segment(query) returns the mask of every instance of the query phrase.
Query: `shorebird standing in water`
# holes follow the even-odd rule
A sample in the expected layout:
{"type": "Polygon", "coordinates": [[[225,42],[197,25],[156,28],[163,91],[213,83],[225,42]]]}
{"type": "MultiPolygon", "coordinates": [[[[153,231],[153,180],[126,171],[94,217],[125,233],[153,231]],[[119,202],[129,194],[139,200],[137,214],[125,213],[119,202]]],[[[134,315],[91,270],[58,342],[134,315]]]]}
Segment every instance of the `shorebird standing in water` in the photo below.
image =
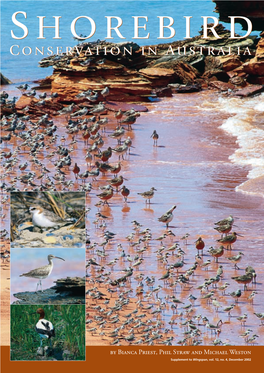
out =
{"type": "Polygon", "coordinates": [[[247,274],[240,276],[230,277],[233,279],[237,282],[240,283],[244,284],[244,290],[248,289],[247,288],[247,284],[251,282],[253,278],[253,274],[251,273],[247,273],[247,274]]]}
{"type": "Polygon", "coordinates": [[[117,122],[120,121],[120,123],[123,116],[123,112],[120,108],[116,113],[115,111],[115,117],[117,120],[117,122]]]}
{"type": "Polygon", "coordinates": [[[115,175],[117,175],[121,170],[121,162],[118,162],[118,163],[112,166],[111,165],[110,172],[113,173],[115,175]]]}
{"type": "Polygon", "coordinates": [[[253,300],[255,296],[257,293],[256,291],[252,291],[250,295],[249,295],[247,299],[253,304],[253,300]]]}
{"type": "Polygon", "coordinates": [[[224,252],[224,248],[222,245],[218,248],[215,248],[215,249],[212,247],[211,246],[208,251],[215,259],[216,257],[216,263],[218,263],[218,258],[222,256],[224,252]]]}
{"type": "Polygon", "coordinates": [[[45,314],[44,310],[42,308],[38,308],[36,312],[37,313],[39,314],[39,320],[36,325],[35,329],[38,334],[39,334],[40,340],[40,347],[42,347],[42,339],[49,339],[50,341],[50,346],[51,344],[51,337],[55,337],[55,330],[53,324],[49,321],[44,318],[45,314]]]}
{"type": "Polygon", "coordinates": [[[227,235],[232,229],[232,224],[227,224],[223,225],[220,225],[216,227],[213,228],[218,231],[221,235],[221,238],[223,238],[223,234],[227,235]]]}
{"type": "Polygon", "coordinates": [[[114,152],[117,154],[118,154],[119,157],[119,161],[122,155],[122,159],[124,159],[124,155],[127,151],[128,150],[128,146],[125,144],[123,144],[111,150],[114,152]]]}
{"type": "Polygon", "coordinates": [[[47,258],[49,263],[49,264],[30,271],[26,273],[20,275],[20,277],[25,276],[23,277],[27,277],[39,279],[38,283],[37,284],[36,293],[38,289],[39,284],[42,292],[43,292],[41,280],[46,278],[51,274],[53,267],[53,263],[52,259],[56,258],[61,260],[65,261],[63,258],[54,256],[54,255],[49,254],[47,258]]]}
{"type": "Polygon", "coordinates": [[[173,212],[176,207],[176,205],[174,205],[174,206],[159,218],[158,217],[158,221],[162,222],[166,224],[166,228],[168,228],[169,223],[172,221],[173,217],[173,212]]]}
{"type": "Polygon", "coordinates": [[[114,178],[110,180],[109,181],[109,182],[111,186],[116,188],[116,192],[118,192],[118,187],[123,184],[124,179],[122,175],[119,176],[114,178]]]}
{"type": "Polygon", "coordinates": [[[78,179],[78,175],[80,171],[80,168],[77,164],[76,162],[75,165],[73,169],[73,173],[75,174],[76,181],[78,179]]]}
{"type": "Polygon", "coordinates": [[[148,200],[148,203],[150,203],[150,199],[153,198],[154,194],[154,191],[158,191],[153,187],[150,187],[152,188],[148,191],[140,193],[137,193],[137,194],[142,196],[142,197],[146,199],[146,204],[148,200]]]}
{"type": "Polygon", "coordinates": [[[251,273],[252,273],[253,276],[252,283],[255,283],[256,285],[256,279],[257,275],[255,269],[251,266],[247,266],[245,269],[246,274],[251,273]]]}
{"type": "Polygon", "coordinates": [[[108,136],[115,139],[117,139],[118,144],[121,144],[121,139],[123,136],[125,132],[125,129],[122,127],[117,127],[115,131],[108,136]]]}
{"type": "Polygon", "coordinates": [[[259,319],[261,322],[260,326],[263,325],[264,325],[263,323],[264,321],[264,313],[255,313],[254,311],[254,315],[256,315],[259,319]]]}
{"type": "Polygon", "coordinates": [[[232,298],[234,298],[236,303],[238,303],[238,299],[241,297],[242,293],[241,289],[237,289],[239,290],[233,292],[229,294],[232,298]]]}
{"type": "Polygon", "coordinates": [[[159,137],[158,132],[157,134],[156,130],[154,130],[151,136],[153,138],[154,142],[154,146],[157,146],[157,141],[159,137]]]}
{"type": "Polygon", "coordinates": [[[239,252],[238,255],[226,258],[230,261],[234,263],[234,267],[235,269],[239,269],[239,267],[237,265],[238,261],[239,263],[241,259],[244,254],[241,252],[239,252]]]}
{"type": "Polygon", "coordinates": [[[113,190],[112,186],[108,186],[110,187],[108,188],[101,193],[97,195],[100,199],[104,201],[104,204],[108,204],[108,202],[107,201],[112,198],[113,194],[113,190]]]}
{"type": "Polygon", "coordinates": [[[138,116],[139,118],[140,114],[141,113],[136,112],[131,115],[128,115],[126,118],[121,121],[121,124],[126,125],[128,125],[128,130],[132,130],[132,123],[133,125],[136,121],[138,116]]]}
{"type": "Polygon", "coordinates": [[[123,186],[120,191],[121,191],[121,193],[124,198],[125,202],[127,202],[127,198],[130,193],[130,190],[124,186],[123,186]]]}
{"type": "Polygon", "coordinates": [[[205,244],[201,237],[200,236],[196,242],[195,241],[197,251],[199,254],[199,250],[202,250],[202,257],[203,255],[203,251],[205,244]]]}
{"type": "Polygon", "coordinates": [[[218,240],[216,240],[224,245],[227,245],[227,251],[228,249],[228,248],[232,249],[232,246],[231,246],[235,241],[236,243],[237,237],[237,236],[241,236],[235,232],[234,232],[230,235],[228,235],[218,240]]]}
{"type": "Polygon", "coordinates": [[[233,225],[234,221],[234,219],[232,215],[229,215],[229,217],[225,219],[219,221],[214,224],[220,226],[229,225],[233,225]]]}

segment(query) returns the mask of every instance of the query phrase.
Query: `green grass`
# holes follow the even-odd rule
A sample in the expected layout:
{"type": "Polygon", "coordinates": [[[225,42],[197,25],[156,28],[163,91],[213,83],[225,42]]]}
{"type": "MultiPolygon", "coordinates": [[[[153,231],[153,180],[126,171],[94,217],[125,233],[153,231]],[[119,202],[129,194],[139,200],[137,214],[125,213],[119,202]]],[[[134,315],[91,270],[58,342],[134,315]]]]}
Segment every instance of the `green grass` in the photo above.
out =
{"type": "MultiPolygon", "coordinates": [[[[66,349],[68,351],[67,360],[85,360],[85,305],[47,305],[43,306],[39,305],[11,305],[11,360],[44,360],[36,354],[37,350],[40,345],[40,340],[39,336],[35,330],[35,326],[39,319],[39,315],[35,313],[38,308],[43,308],[45,312],[45,318],[53,323],[55,330],[55,336],[52,340],[52,346],[54,353],[51,357],[46,357],[45,360],[53,360],[54,358],[58,360],[64,360],[63,353],[66,349]]],[[[43,347],[49,346],[49,341],[43,340],[43,347]]]]}

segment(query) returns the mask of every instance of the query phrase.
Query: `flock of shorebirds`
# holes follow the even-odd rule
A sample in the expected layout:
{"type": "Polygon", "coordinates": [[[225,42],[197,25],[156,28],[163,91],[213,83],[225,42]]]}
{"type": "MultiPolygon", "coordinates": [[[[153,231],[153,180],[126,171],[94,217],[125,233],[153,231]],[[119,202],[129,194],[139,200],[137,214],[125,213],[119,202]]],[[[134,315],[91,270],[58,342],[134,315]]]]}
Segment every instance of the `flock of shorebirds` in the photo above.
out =
{"type": "MultiPolygon", "coordinates": [[[[232,344],[232,337],[227,329],[238,323],[241,327],[241,344],[256,344],[258,339],[257,324],[247,326],[248,314],[241,309],[250,307],[252,314],[264,324],[264,313],[253,312],[253,300],[258,293],[255,289],[257,274],[253,266],[247,266],[244,274],[226,279],[224,268],[239,270],[238,264],[243,258],[242,252],[232,256],[232,246],[240,235],[232,231],[234,220],[232,216],[217,222],[214,227],[222,236],[218,239],[219,247],[207,249],[212,259],[205,260],[203,253],[206,243],[201,236],[192,244],[188,243],[189,233],[185,234],[180,242],[170,226],[174,216],[175,204],[158,219],[165,232],[158,237],[147,227],[134,220],[132,233],[125,237],[120,237],[107,229],[109,203],[115,203],[115,198],[120,192],[125,204],[129,203],[130,191],[124,184],[125,179],[121,174],[124,162],[129,160],[132,143],[133,126],[141,114],[133,109],[112,111],[106,106],[108,87],[100,92],[85,91],[78,96],[89,103],[89,107],[73,103],[58,111],[52,119],[46,114],[35,120],[28,113],[34,105],[45,107],[46,100],[57,102],[57,95],[42,93],[37,102],[31,103],[31,107],[23,109],[23,115],[17,115],[13,100],[9,100],[6,93],[1,94],[2,105],[9,105],[13,113],[1,118],[1,145],[6,150],[1,151],[2,166],[4,171],[0,187],[2,204],[1,219],[8,219],[8,192],[22,190],[56,191],[81,190],[86,192],[96,209],[94,238],[87,235],[87,330],[92,340],[96,337],[97,343],[144,345],[162,344],[167,345],[196,345],[201,344],[225,345],[232,344]],[[235,282],[244,288],[228,292],[235,282]],[[115,123],[116,128],[111,133],[106,131],[115,123]],[[80,149],[86,153],[80,159],[80,149]],[[111,163],[113,155],[119,159],[111,163]],[[164,272],[161,278],[157,273],[164,272]],[[88,195],[96,191],[95,196],[88,195]],[[236,313],[235,317],[231,315],[232,311],[236,313]]],[[[150,204],[156,190],[152,187],[137,194],[145,200],[146,205],[150,204]]],[[[36,97],[36,90],[27,91],[28,86],[22,85],[20,89],[24,95],[36,97]]],[[[154,130],[151,137],[156,148],[159,136],[154,130]]],[[[1,230],[2,238],[8,237],[8,231],[1,230]]],[[[89,220],[90,206],[85,209],[89,220]]]]}
{"type": "Polygon", "coordinates": [[[188,244],[189,233],[183,236],[181,245],[168,225],[173,218],[172,212],[177,206],[173,206],[160,220],[167,225],[166,230],[161,236],[154,239],[150,228],[144,228],[138,221],[133,221],[133,231],[124,240],[128,245],[128,249],[124,250],[124,244],[118,243],[115,252],[115,258],[109,261],[109,248],[115,239],[115,235],[108,231],[104,232],[105,242],[100,245],[102,249],[96,249],[99,244],[93,243],[88,247],[89,259],[87,265],[87,275],[90,286],[87,291],[88,297],[88,332],[102,339],[110,338],[112,345],[130,344],[135,345],[153,345],[157,344],[172,345],[209,345],[256,344],[259,336],[251,324],[247,328],[248,314],[241,309],[252,307],[252,315],[261,321],[260,327],[264,325],[264,313],[253,312],[253,300],[258,293],[255,289],[257,274],[252,266],[247,266],[244,274],[226,279],[223,262],[219,264],[218,260],[228,252],[227,261],[233,264],[236,271],[244,253],[232,254],[232,246],[236,241],[238,234],[234,232],[230,234],[234,220],[232,216],[217,222],[214,228],[222,234],[218,241],[220,245],[218,248],[209,247],[208,252],[214,258],[214,264],[211,259],[204,260],[203,250],[206,246],[204,241],[200,236],[194,244],[188,244]],[[239,324],[241,343],[233,342],[231,335],[226,328],[234,328],[235,324],[239,324]],[[161,277],[149,274],[154,272],[152,264],[155,260],[164,273],[161,277]],[[243,290],[228,291],[232,280],[243,285],[243,290]],[[195,245],[197,252],[193,263],[189,263],[190,245],[192,253],[195,245]],[[208,268],[214,266],[214,275],[208,275],[208,268]],[[155,241],[159,241],[160,245],[154,253],[155,241]],[[251,282],[254,290],[247,288],[251,282]],[[198,283],[202,276],[204,282],[198,283]],[[123,275],[116,276],[123,270],[123,275]],[[233,310],[236,316],[230,314],[233,310]],[[218,321],[212,322],[212,317],[218,321]],[[204,309],[204,316],[200,312],[204,309]],[[220,338],[223,333],[224,339],[220,338]]]}
{"type": "MultiPolygon", "coordinates": [[[[121,169],[121,160],[129,152],[133,142],[129,136],[122,142],[127,125],[128,132],[141,114],[133,109],[125,111],[119,110],[113,113],[117,123],[115,130],[107,136],[117,140],[117,145],[103,150],[102,149],[108,137],[102,135],[109,120],[105,114],[109,111],[104,102],[95,103],[99,98],[105,99],[109,92],[108,86],[98,94],[88,90],[82,94],[92,107],[88,109],[85,105],[82,109],[73,103],[57,111],[57,116],[65,116],[66,122],[63,134],[59,134],[60,130],[54,122],[56,118],[50,119],[47,113],[36,120],[32,120],[31,115],[27,113],[44,100],[54,101],[58,98],[54,93],[48,98],[45,92],[39,95],[39,101],[31,104],[31,108],[27,105],[22,111],[24,115],[17,114],[13,100],[7,100],[8,95],[5,91],[1,93],[1,104],[8,107],[14,113],[7,116],[1,116],[1,136],[0,141],[2,149],[8,148],[8,151],[1,151],[3,173],[1,177],[2,181],[0,187],[2,192],[9,192],[21,190],[39,190],[43,191],[66,190],[76,190],[91,191],[92,183],[85,183],[89,179],[95,181],[100,174],[112,173],[114,177],[110,180],[109,185],[98,197],[106,203],[112,196],[113,188],[117,188],[123,184],[123,176],[117,176],[121,169]],[[76,161],[79,142],[82,142],[81,148],[87,150],[83,159],[76,161]],[[120,162],[111,165],[107,162],[116,153],[120,162]],[[76,180],[81,180],[81,184],[77,188],[72,179],[73,173],[76,180]],[[66,138],[72,138],[66,146],[66,138]],[[87,169],[82,173],[80,166],[87,169]],[[24,154],[25,162],[20,162],[24,154]],[[51,170],[46,167],[48,162],[51,170]],[[100,118],[104,113],[104,119],[100,118]],[[6,182],[10,176],[10,181],[6,182]]],[[[27,96],[36,96],[36,90],[26,91],[28,84],[17,87],[27,96]]],[[[2,197],[2,204],[7,203],[7,197],[2,197]]],[[[125,199],[128,192],[122,187],[125,199]]],[[[153,134],[153,139],[157,142],[157,136],[153,134]]]]}

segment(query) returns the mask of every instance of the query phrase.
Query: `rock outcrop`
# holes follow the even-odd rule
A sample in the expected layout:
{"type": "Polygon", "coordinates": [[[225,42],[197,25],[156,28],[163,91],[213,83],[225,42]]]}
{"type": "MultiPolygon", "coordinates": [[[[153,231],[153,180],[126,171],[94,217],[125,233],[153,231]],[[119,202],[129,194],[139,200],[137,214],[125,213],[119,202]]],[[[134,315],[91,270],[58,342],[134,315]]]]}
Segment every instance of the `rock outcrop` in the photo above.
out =
{"type": "Polygon", "coordinates": [[[31,292],[27,291],[14,294],[14,297],[18,299],[12,303],[17,305],[42,304],[85,304],[85,278],[75,277],[66,277],[68,278],[59,279],[55,281],[56,285],[48,289],[44,289],[42,293],[41,291],[35,292],[31,292]]]}
{"type": "MultiPolygon", "coordinates": [[[[220,38],[216,38],[209,29],[207,39],[203,38],[202,28],[199,36],[175,42],[141,47],[133,42],[121,43],[117,44],[98,40],[98,42],[77,44],[69,54],[53,55],[40,60],[40,67],[52,66],[54,70],[52,75],[41,81],[36,89],[49,88],[58,94],[55,111],[60,110],[61,106],[73,102],[81,107],[90,106],[102,101],[113,102],[139,103],[148,101],[150,97],[170,96],[172,91],[180,93],[196,91],[202,89],[215,89],[230,92],[249,87],[255,84],[264,85],[264,36],[262,32],[260,40],[255,36],[239,39],[230,39],[230,31],[220,24],[215,29],[220,38]],[[85,97],[81,98],[77,96],[80,92],[90,91],[96,94],[96,99],[92,101],[85,97]],[[107,98],[100,92],[107,87],[109,88],[107,98]],[[175,84],[181,84],[176,88],[175,84]]],[[[54,109],[54,101],[48,101],[45,107],[38,106],[36,99],[28,99],[22,96],[16,105],[16,109],[22,114],[22,109],[28,106],[30,111],[38,116],[46,112],[51,114],[50,110],[54,109]]],[[[249,89],[250,92],[259,92],[259,89],[249,89]]]]}
{"type": "Polygon", "coordinates": [[[0,74],[0,84],[3,85],[7,85],[13,83],[1,73],[0,74]]]}
{"type": "MultiPolygon", "coordinates": [[[[78,102],[75,96],[81,91],[86,91],[90,89],[94,91],[101,91],[107,86],[109,90],[108,100],[113,101],[146,101],[152,90],[151,83],[145,76],[138,73],[141,68],[145,68],[147,64],[145,56],[141,54],[140,47],[134,43],[124,43],[116,44],[102,41],[93,43],[83,43],[75,47],[71,55],[51,56],[40,61],[40,67],[53,66],[54,72],[52,76],[48,78],[51,83],[51,89],[59,94],[59,101],[65,101],[66,98],[75,102],[78,102]],[[112,54],[115,50],[118,54],[112,54]]],[[[44,80],[41,84],[46,84],[48,80],[44,80]]],[[[102,99],[99,96],[98,100],[102,99]]]]}
{"type": "MultiPolygon", "coordinates": [[[[264,5],[263,1],[229,1],[213,0],[216,4],[216,11],[219,15],[220,21],[226,22],[230,22],[229,16],[245,16],[251,20],[253,26],[253,30],[262,31],[263,29],[264,9],[264,5]]],[[[237,18],[237,22],[240,22],[243,28],[245,26],[246,22],[237,18]]]]}
{"type": "Polygon", "coordinates": [[[109,90],[108,101],[141,102],[147,101],[150,96],[157,95],[169,95],[169,91],[159,89],[166,87],[170,84],[180,83],[186,85],[191,85],[198,83],[207,86],[212,81],[221,81],[227,83],[231,77],[228,73],[238,68],[255,56],[256,46],[256,40],[250,37],[243,39],[229,39],[231,33],[219,24],[216,29],[220,39],[209,33],[209,39],[204,39],[202,29],[200,35],[193,38],[177,42],[141,47],[134,43],[122,43],[116,44],[104,41],[99,41],[92,43],[83,43],[74,47],[70,54],[65,54],[47,57],[39,62],[41,67],[53,66],[54,70],[53,75],[42,81],[41,85],[50,83],[52,92],[57,92],[59,96],[57,102],[73,101],[77,104],[80,100],[75,96],[82,91],[92,90],[99,93],[97,103],[103,100],[99,92],[107,86],[109,90]],[[238,56],[237,49],[241,51],[247,48],[247,54],[238,56]]]}
{"type": "Polygon", "coordinates": [[[85,278],[75,277],[69,277],[65,278],[59,279],[55,281],[56,285],[52,288],[57,292],[55,293],[63,294],[67,293],[69,296],[69,294],[76,295],[82,295],[85,299],[85,278]]]}
{"type": "Polygon", "coordinates": [[[255,57],[246,63],[243,64],[242,69],[243,73],[249,74],[248,82],[255,84],[264,84],[264,33],[263,31],[260,35],[261,37],[257,45],[256,54],[255,52],[255,57]]]}

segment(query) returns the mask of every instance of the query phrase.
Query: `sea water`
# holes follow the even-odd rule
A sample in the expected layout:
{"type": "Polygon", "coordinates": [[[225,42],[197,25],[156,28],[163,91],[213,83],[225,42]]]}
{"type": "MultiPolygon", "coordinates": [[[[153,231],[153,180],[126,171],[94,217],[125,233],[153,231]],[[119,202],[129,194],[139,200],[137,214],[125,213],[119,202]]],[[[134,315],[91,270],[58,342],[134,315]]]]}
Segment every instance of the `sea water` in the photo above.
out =
{"type": "MultiPolygon", "coordinates": [[[[177,40],[182,40],[186,35],[186,21],[184,17],[191,16],[190,29],[190,37],[197,36],[203,22],[202,16],[217,17],[214,12],[215,4],[211,0],[197,1],[97,1],[72,1],[68,0],[62,1],[12,1],[2,0],[1,5],[1,72],[12,81],[30,81],[42,78],[52,73],[52,68],[42,69],[38,67],[38,62],[47,55],[47,48],[52,46],[54,53],[59,46],[64,53],[66,47],[73,47],[76,43],[71,32],[71,23],[76,17],[87,16],[93,19],[96,24],[96,32],[88,41],[104,40],[107,36],[106,27],[106,16],[120,17],[123,23],[119,30],[125,39],[120,38],[113,32],[113,39],[107,40],[114,42],[126,42],[133,41],[142,46],[161,43],[170,43],[177,40]],[[170,39],[159,40],[159,21],[158,16],[170,17],[174,19],[175,36],[170,39]],[[44,25],[51,26],[55,24],[54,16],[61,16],[60,23],[60,39],[53,39],[55,34],[54,28],[45,28],[44,33],[45,39],[38,39],[39,21],[38,16],[45,16],[44,25]],[[28,34],[24,39],[18,40],[11,37],[11,29],[16,37],[23,37],[23,30],[12,22],[12,15],[16,12],[26,12],[27,19],[21,14],[17,15],[17,20],[28,27],[28,34]],[[134,16],[148,17],[147,23],[145,19],[139,20],[139,26],[147,25],[147,30],[139,28],[139,35],[141,39],[133,40],[134,32],[134,16]],[[44,55],[35,51],[36,46],[40,49],[44,48],[44,55]],[[30,54],[30,47],[33,52],[29,55],[23,55],[21,51],[26,46],[25,53],[30,54]],[[20,55],[12,55],[9,48],[14,45],[13,52],[20,55]],[[149,33],[149,38],[143,38],[149,33]]],[[[76,33],[85,35],[89,35],[91,28],[87,19],[80,19],[76,24],[76,33]]],[[[243,34],[240,24],[236,24],[236,32],[243,34]]],[[[165,29],[164,36],[170,36],[169,31],[165,29]]],[[[229,29],[230,25],[222,23],[229,29]]],[[[112,26],[116,26],[115,20],[112,26]]],[[[167,25],[168,20],[163,23],[167,25]]]]}
{"type": "Polygon", "coordinates": [[[236,137],[237,139],[238,149],[229,157],[232,162],[241,165],[246,165],[250,167],[247,177],[249,180],[236,187],[236,190],[241,192],[264,197],[264,95],[263,93],[255,97],[251,97],[242,99],[233,97],[220,98],[218,102],[220,110],[231,115],[228,119],[224,121],[221,127],[228,133],[236,137]]]}

